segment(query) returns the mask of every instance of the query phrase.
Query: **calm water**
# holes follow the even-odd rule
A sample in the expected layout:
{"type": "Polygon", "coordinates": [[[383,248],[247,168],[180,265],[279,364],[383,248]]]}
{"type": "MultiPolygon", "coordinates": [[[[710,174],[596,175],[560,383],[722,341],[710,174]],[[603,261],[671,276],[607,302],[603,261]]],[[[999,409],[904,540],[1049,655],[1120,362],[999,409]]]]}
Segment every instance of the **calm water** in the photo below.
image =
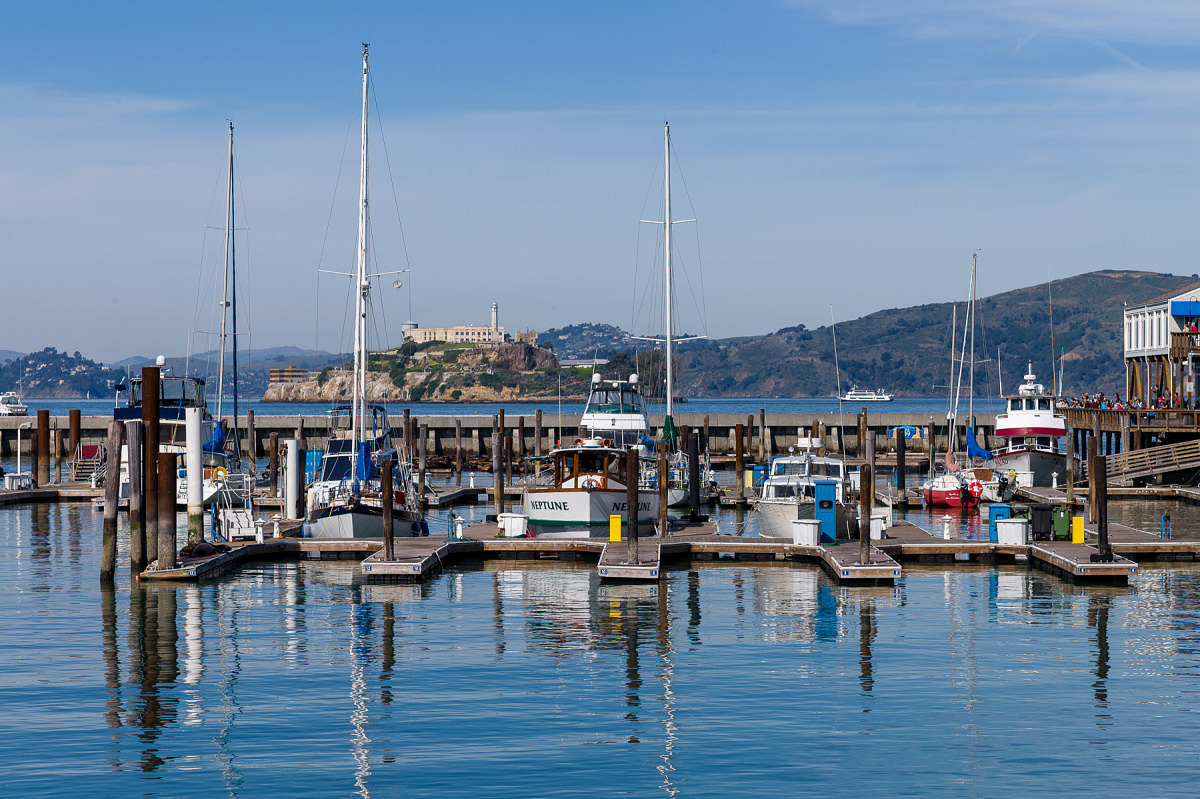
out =
{"type": "Polygon", "coordinates": [[[41,505],[0,511],[0,586],[0,725],[5,795],[274,796],[690,796],[795,795],[981,796],[1107,793],[1190,795],[1200,771],[1200,744],[1192,733],[1200,707],[1200,571],[1144,569],[1128,588],[1079,589],[1026,569],[910,570],[895,589],[841,589],[809,565],[714,564],[668,574],[659,587],[599,585],[590,567],[500,562],[445,573],[422,587],[358,585],[353,564],[270,564],[201,586],[132,587],[125,572],[108,591],[97,584],[99,515],[83,507],[41,505]]]}

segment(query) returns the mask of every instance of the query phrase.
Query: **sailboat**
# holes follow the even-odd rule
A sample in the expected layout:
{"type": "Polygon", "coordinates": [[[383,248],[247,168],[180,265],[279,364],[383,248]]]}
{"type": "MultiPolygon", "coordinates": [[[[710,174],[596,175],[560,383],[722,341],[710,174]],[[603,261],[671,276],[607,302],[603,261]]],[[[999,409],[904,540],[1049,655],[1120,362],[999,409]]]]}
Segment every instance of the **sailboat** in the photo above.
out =
{"type": "Polygon", "coordinates": [[[381,466],[385,462],[392,462],[393,534],[397,536],[416,536],[428,533],[413,486],[411,465],[400,460],[391,440],[391,425],[385,406],[368,402],[366,395],[368,352],[368,317],[371,279],[390,273],[369,274],[370,243],[368,191],[368,117],[369,61],[368,47],[363,46],[362,121],[356,272],[349,276],[355,280],[354,340],[353,357],[354,378],[351,404],[336,405],[329,413],[329,439],[321,458],[317,476],[307,493],[307,516],[303,526],[303,536],[319,538],[380,538],[383,531],[383,488],[381,466]]]}
{"type": "MultiPolygon", "coordinates": [[[[673,417],[673,405],[679,401],[674,389],[674,343],[703,338],[703,336],[680,337],[675,334],[673,314],[674,308],[674,283],[672,249],[672,225],[696,221],[694,219],[682,220],[673,220],[671,208],[671,153],[669,124],[664,122],[664,170],[663,185],[664,203],[663,220],[640,220],[645,223],[663,225],[664,303],[664,321],[665,333],[664,337],[639,336],[634,338],[663,343],[665,356],[665,414],[662,437],[664,445],[671,449],[676,447],[676,428],[673,417]]],[[[674,507],[687,504],[689,497],[688,477],[689,473],[685,444],[675,449],[669,457],[668,471],[670,483],[668,489],[668,505],[674,507]]],[[[706,463],[706,468],[700,470],[702,484],[712,482],[712,474],[706,463]]]]}
{"type": "MultiPolygon", "coordinates": [[[[969,298],[962,345],[963,351],[958,361],[958,377],[956,382],[952,381],[952,397],[948,414],[948,428],[951,432],[949,443],[940,472],[931,476],[921,487],[925,504],[934,507],[975,508],[982,499],[997,501],[1004,498],[1014,488],[1006,475],[996,476],[994,470],[985,466],[972,466],[973,461],[984,463],[993,460],[993,454],[977,444],[973,408],[975,363],[974,358],[974,344],[977,268],[977,252],[972,254],[969,298]],[[956,422],[964,368],[968,370],[968,397],[967,464],[959,464],[954,453],[956,422]],[[967,359],[968,341],[970,358],[968,368],[967,359]]],[[[953,373],[954,344],[952,340],[951,349],[953,373]]]]}
{"type": "MultiPolygon", "coordinates": [[[[223,504],[248,501],[251,488],[251,471],[242,461],[237,431],[238,411],[236,248],[234,185],[234,125],[230,121],[228,137],[228,166],[226,202],[224,259],[220,316],[216,418],[212,426],[212,431],[203,447],[202,461],[204,466],[202,495],[205,506],[219,499],[223,504]],[[232,428],[227,430],[223,414],[226,365],[226,353],[230,336],[233,340],[232,357],[232,428]],[[228,331],[232,315],[232,333],[228,331]]],[[[184,507],[187,503],[189,474],[181,467],[177,481],[176,503],[184,507]]]]}
{"type": "MultiPolygon", "coordinates": [[[[189,474],[183,464],[186,448],[185,416],[188,408],[200,409],[203,471],[201,497],[205,507],[215,502],[248,501],[252,482],[242,466],[236,435],[237,415],[236,395],[237,391],[236,344],[234,348],[233,380],[234,398],[233,431],[226,430],[222,415],[228,312],[233,308],[233,336],[236,342],[236,311],[234,224],[234,127],[230,122],[228,138],[228,171],[223,292],[219,305],[221,312],[219,368],[216,418],[209,412],[204,380],[197,377],[174,375],[161,354],[157,359],[159,374],[159,453],[174,454],[180,463],[176,485],[176,506],[187,507],[189,474]]],[[[125,393],[125,404],[114,407],[114,419],[121,421],[141,418],[144,399],[141,378],[132,378],[115,386],[119,396],[125,393]]],[[[129,497],[128,446],[122,445],[120,471],[120,496],[129,497]]]]}

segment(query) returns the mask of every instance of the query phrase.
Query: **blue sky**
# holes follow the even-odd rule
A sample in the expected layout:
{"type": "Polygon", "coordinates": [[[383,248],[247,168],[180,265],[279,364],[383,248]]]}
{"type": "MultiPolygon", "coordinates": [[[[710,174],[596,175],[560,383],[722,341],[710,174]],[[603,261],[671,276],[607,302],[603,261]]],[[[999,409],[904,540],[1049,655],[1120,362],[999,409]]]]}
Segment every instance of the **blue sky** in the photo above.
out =
{"type": "MultiPolygon", "coordinates": [[[[350,268],[353,240],[360,42],[369,41],[382,134],[375,134],[372,186],[377,269],[407,268],[415,318],[425,326],[484,321],[494,300],[508,329],[597,321],[638,329],[654,323],[634,315],[646,291],[653,234],[636,220],[656,216],[662,122],[670,119],[677,161],[677,213],[700,221],[678,231],[686,282],[703,288],[705,322],[687,293],[682,326],[717,336],[752,335],[800,323],[815,326],[883,308],[964,297],[971,251],[980,248],[980,292],[987,294],[1101,268],[1197,273],[1195,212],[1200,160],[1200,8],[1186,2],[1039,1],[730,0],[726,2],[552,2],[104,4],[49,2],[10,8],[0,35],[0,217],[6,287],[24,299],[9,305],[1,348],[25,350],[50,344],[99,358],[186,351],[192,328],[212,328],[210,292],[221,221],[226,119],[237,125],[243,297],[255,345],[342,346],[343,286],[315,270],[350,268]]],[[[393,344],[411,295],[388,287],[379,293],[393,344]]]]}

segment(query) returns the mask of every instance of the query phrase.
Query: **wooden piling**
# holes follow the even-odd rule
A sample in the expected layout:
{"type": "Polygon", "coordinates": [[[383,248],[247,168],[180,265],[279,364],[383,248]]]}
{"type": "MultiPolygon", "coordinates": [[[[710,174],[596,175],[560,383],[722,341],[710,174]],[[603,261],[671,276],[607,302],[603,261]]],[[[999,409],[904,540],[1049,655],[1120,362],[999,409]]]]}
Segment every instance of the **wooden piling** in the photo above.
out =
{"type": "Polygon", "coordinates": [[[871,463],[867,462],[862,465],[860,475],[859,529],[860,543],[859,564],[865,565],[870,563],[871,513],[874,494],[873,489],[874,472],[871,463]]]}
{"type": "Polygon", "coordinates": [[[502,467],[502,455],[503,443],[499,433],[493,433],[491,440],[494,498],[494,507],[497,515],[505,512],[504,479],[504,473],[502,467]]]}
{"type": "Polygon", "coordinates": [[[30,473],[31,481],[35,487],[39,485],[38,477],[40,473],[39,460],[40,447],[38,441],[38,433],[36,428],[31,430],[29,438],[30,473]]]}
{"type": "Polygon", "coordinates": [[[158,463],[158,569],[174,569],[177,563],[176,510],[175,504],[176,484],[176,455],[172,453],[160,453],[158,463]]]}
{"type": "Polygon", "coordinates": [[[246,450],[247,456],[250,461],[253,468],[253,461],[257,458],[258,451],[255,422],[255,413],[253,409],[246,412],[246,427],[247,431],[246,450]]]}
{"type": "Polygon", "coordinates": [[[393,510],[394,494],[392,473],[393,469],[392,459],[388,458],[381,463],[382,498],[381,496],[382,515],[384,559],[390,561],[395,560],[393,529],[393,510]]]}
{"type": "Polygon", "coordinates": [[[866,453],[866,435],[868,424],[866,410],[865,408],[857,415],[857,453],[861,459],[866,453]]]}
{"type": "Polygon", "coordinates": [[[897,429],[895,433],[895,449],[897,464],[896,485],[899,491],[899,494],[902,500],[905,496],[906,484],[906,437],[902,431],[897,429]]]}
{"type": "Polygon", "coordinates": [[[1090,468],[1091,481],[1095,486],[1096,523],[1098,535],[1097,549],[1099,550],[1101,559],[1107,562],[1111,562],[1113,558],[1109,534],[1107,499],[1107,482],[1106,463],[1102,454],[1093,456],[1090,468]]]}
{"type": "Polygon", "coordinates": [[[745,438],[743,446],[745,452],[743,453],[752,451],[754,423],[754,414],[749,414],[745,425],[743,429],[745,438]]]}
{"type": "MultiPolygon", "coordinates": [[[[117,519],[120,482],[116,479],[106,479],[104,504],[100,575],[101,581],[108,582],[114,580],[117,558],[117,519]]],[[[123,423],[113,419],[109,424],[107,443],[107,467],[109,475],[116,475],[119,471],[123,423]]]]}
{"type": "Polygon", "coordinates": [[[81,432],[81,411],[78,409],[70,409],[68,412],[68,442],[69,456],[73,462],[78,455],[81,432]]]}
{"type": "Polygon", "coordinates": [[[49,411],[45,409],[37,410],[37,452],[38,456],[37,469],[37,485],[42,486],[49,485],[51,478],[50,455],[50,446],[51,440],[49,411]]]}
{"type": "Polygon", "coordinates": [[[739,422],[735,427],[736,433],[735,442],[735,473],[736,499],[739,504],[744,500],[745,496],[744,455],[743,445],[744,441],[743,436],[743,426],[739,422]]]}
{"type": "Polygon", "coordinates": [[[703,432],[702,449],[708,452],[710,439],[710,417],[707,413],[703,419],[703,426],[702,424],[703,432]]]}
{"type": "Polygon", "coordinates": [[[768,436],[766,424],[766,413],[764,408],[759,408],[759,446],[758,453],[759,461],[765,463],[768,452],[768,436]]]}
{"type": "Polygon", "coordinates": [[[637,451],[634,447],[629,447],[625,453],[626,511],[626,537],[629,544],[629,561],[633,563],[641,562],[638,555],[638,538],[639,518],[638,493],[639,477],[637,451]]]}
{"type": "Polygon", "coordinates": [[[462,444],[462,421],[456,418],[455,425],[455,462],[456,486],[461,487],[462,483],[463,453],[462,444]]]}
{"type": "Polygon", "coordinates": [[[534,452],[536,456],[542,456],[542,450],[543,424],[542,409],[535,410],[534,423],[534,452]]]}
{"type": "Polygon", "coordinates": [[[517,451],[522,462],[526,459],[527,455],[526,440],[526,433],[525,416],[520,416],[518,420],[518,444],[517,451]]]}
{"type": "Polygon", "coordinates": [[[419,426],[419,438],[417,439],[418,455],[418,493],[417,500],[419,504],[425,502],[427,479],[427,435],[428,427],[426,423],[419,426]]]}
{"type": "Polygon", "coordinates": [[[279,496],[279,432],[271,432],[269,435],[269,462],[268,471],[270,496],[275,497],[279,496]]]}
{"type": "Polygon", "coordinates": [[[700,521],[700,491],[699,450],[699,433],[695,432],[689,436],[687,444],[688,462],[688,474],[689,504],[692,521],[700,521]]]}
{"type": "MultiPolygon", "coordinates": [[[[144,439],[144,451],[142,460],[143,482],[143,502],[145,521],[144,532],[146,543],[146,557],[151,560],[157,557],[158,539],[158,476],[160,428],[160,375],[157,365],[142,368],[142,415],[144,439]]],[[[167,501],[174,502],[172,497],[167,501]]]]}
{"type": "Polygon", "coordinates": [[[141,572],[147,563],[145,529],[145,515],[143,481],[144,427],[140,418],[126,421],[126,437],[128,458],[130,538],[130,555],[131,569],[135,574],[141,572]]]}

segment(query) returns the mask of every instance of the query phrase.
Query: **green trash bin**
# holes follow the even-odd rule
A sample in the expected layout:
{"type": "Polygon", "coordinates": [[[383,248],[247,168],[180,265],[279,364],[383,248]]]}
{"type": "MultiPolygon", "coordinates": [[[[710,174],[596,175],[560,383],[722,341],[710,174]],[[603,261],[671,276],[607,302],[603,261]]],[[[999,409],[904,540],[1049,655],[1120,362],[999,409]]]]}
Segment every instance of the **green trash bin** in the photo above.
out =
{"type": "Polygon", "coordinates": [[[1065,506],[1056,506],[1053,511],[1053,519],[1052,526],[1054,539],[1059,540],[1070,540],[1071,534],[1071,512],[1069,507],[1065,506]]]}

